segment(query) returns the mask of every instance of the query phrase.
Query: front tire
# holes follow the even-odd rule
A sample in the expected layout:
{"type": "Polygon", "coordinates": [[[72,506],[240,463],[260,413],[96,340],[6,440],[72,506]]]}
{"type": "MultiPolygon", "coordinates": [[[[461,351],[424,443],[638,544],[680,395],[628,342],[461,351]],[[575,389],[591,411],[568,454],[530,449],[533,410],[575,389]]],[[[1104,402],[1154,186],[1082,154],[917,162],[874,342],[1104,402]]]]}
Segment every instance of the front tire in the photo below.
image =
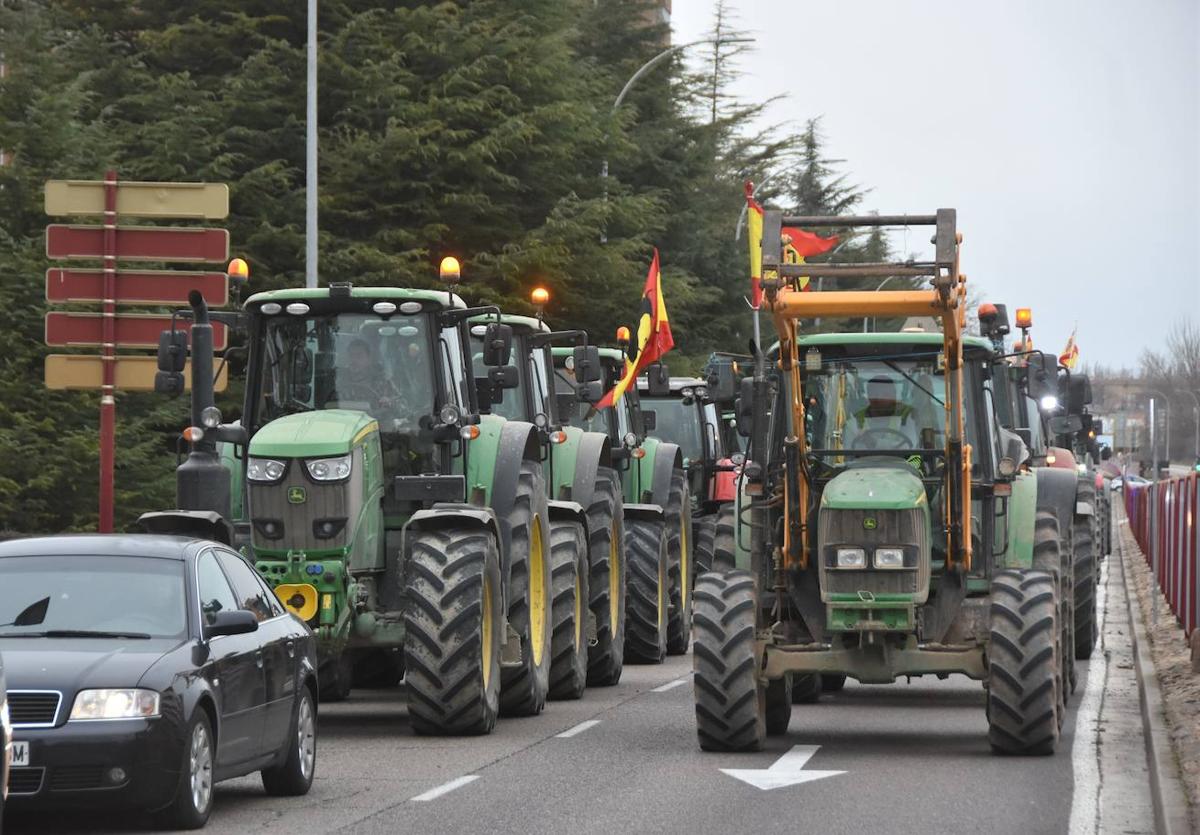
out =
{"type": "MultiPolygon", "coordinates": [[[[1098,635],[1098,629],[1095,594],[1096,588],[1096,565],[1095,540],[1093,536],[1094,522],[1093,517],[1075,516],[1073,527],[1074,594],[1074,657],[1078,660],[1085,660],[1091,657],[1098,635]]],[[[1095,486],[1089,486],[1087,478],[1081,479],[1076,502],[1088,502],[1096,509],[1095,486]]]]}
{"type": "Polygon", "coordinates": [[[847,678],[846,674],[841,674],[821,673],[821,683],[822,691],[827,693],[832,692],[839,692],[844,689],[847,678]]]}
{"type": "Polygon", "coordinates": [[[575,521],[560,521],[551,523],[552,607],[552,626],[551,659],[549,698],[558,700],[567,699],[579,699],[583,694],[587,682],[588,648],[586,623],[588,615],[588,572],[586,539],[583,525],[575,521]]]}
{"type": "Polygon", "coordinates": [[[690,645],[692,626],[692,597],[695,569],[693,561],[691,503],[689,488],[683,470],[675,470],[672,476],[666,515],[668,538],[668,563],[669,599],[667,653],[674,655],[686,654],[690,645]]]}
{"type": "Polygon", "coordinates": [[[664,524],[661,520],[629,519],[626,526],[626,551],[629,567],[627,581],[627,610],[625,652],[626,660],[638,663],[660,664],[666,654],[668,610],[668,555],[664,524]]]}
{"type": "Polygon", "coordinates": [[[757,598],[754,576],[748,570],[721,573],[711,572],[698,577],[695,596],[694,695],[699,745],[705,751],[757,751],[763,748],[766,735],[766,688],[759,678],[755,641],[757,598]]]}
{"type": "Polygon", "coordinates": [[[410,718],[415,732],[427,735],[474,735],[490,733],[495,724],[499,703],[501,642],[503,619],[498,544],[489,530],[439,529],[414,533],[406,568],[405,652],[405,680],[410,718]]]}
{"type": "Polygon", "coordinates": [[[988,707],[989,741],[994,751],[1007,754],[1046,755],[1054,752],[1060,735],[1060,702],[1061,670],[1059,656],[1059,604],[1055,578],[1048,572],[1037,570],[1006,570],[995,575],[991,589],[991,624],[987,697],[988,707]]]}
{"type": "Polygon", "coordinates": [[[260,771],[265,792],[272,796],[301,796],[307,794],[311,787],[314,778],[316,759],[316,715],[309,687],[301,686],[297,701],[295,714],[292,720],[288,756],[281,765],[260,771]]]}
{"type": "Polygon", "coordinates": [[[607,467],[599,467],[597,473],[597,483],[587,510],[588,526],[589,604],[596,626],[595,642],[589,646],[587,685],[592,686],[611,686],[619,683],[624,663],[627,582],[625,534],[623,515],[623,498],[616,472],[607,467]]]}
{"type": "Polygon", "coordinates": [[[549,689],[551,653],[551,625],[550,621],[551,577],[548,514],[543,473],[538,462],[523,461],[519,473],[514,503],[509,515],[511,534],[511,562],[508,622],[520,637],[521,656],[519,665],[503,667],[501,673],[500,709],[503,716],[532,716],[543,712],[549,689]]]}
{"type": "Polygon", "coordinates": [[[823,691],[824,674],[820,673],[793,673],[792,678],[791,695],[793,704],[812,704],[818,702],[823,691]]]}
{"type": "Polygon", "coordinates": [[[765,695],[766,705],[766,714],[765,718],[767,735],[778,736],[786,733],[791,718],[793,701],[792,686],[792,674],[786,674],[782,677],[768,682],[765,695]]]}
{"type": "Polygon", "coordinates": [[[157,822],[166,829],[189,830],[203,828],[211,813],[213,801],[213,769],[215,754],[215,741],[207,712],[201,707],[197,707],[188,725],[184,739],[179,785],[174,799],[170,805],[156,814],[157,822]]]}

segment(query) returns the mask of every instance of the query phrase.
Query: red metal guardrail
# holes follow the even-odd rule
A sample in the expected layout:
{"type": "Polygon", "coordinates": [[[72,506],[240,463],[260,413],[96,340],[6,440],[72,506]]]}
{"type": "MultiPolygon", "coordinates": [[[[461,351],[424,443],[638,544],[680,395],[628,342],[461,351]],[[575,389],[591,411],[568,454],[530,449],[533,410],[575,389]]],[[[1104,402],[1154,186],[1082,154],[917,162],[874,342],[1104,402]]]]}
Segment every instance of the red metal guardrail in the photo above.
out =
{"type": "Polygon", "coordinates": [[[1200,475],[1194,473],[1152,484],[1136,485],[1126,483],[1123,492],[1128,523],[1170,607],[1189,636],[1200,623],[1200,510],[1200,475]]]}

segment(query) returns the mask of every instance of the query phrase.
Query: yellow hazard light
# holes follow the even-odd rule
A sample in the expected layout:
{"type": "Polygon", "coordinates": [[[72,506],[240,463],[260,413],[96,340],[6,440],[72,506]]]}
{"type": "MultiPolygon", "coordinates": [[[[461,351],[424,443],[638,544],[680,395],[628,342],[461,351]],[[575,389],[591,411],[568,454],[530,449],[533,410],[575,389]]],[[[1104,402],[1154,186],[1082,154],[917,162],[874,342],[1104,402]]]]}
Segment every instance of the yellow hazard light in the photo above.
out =
{"type": "Polygon", "coordinates": [[[1016,325],[1020,328],[1030,328],[1032,325],[1032,313],[1031,308],[1025,307],[1023,308],[1017,308],[1015,316],[1016,325]]]}
{"type": "Polygon", "coordinates": [[[243,258],[234,258],[229,263],[227,269],[227,275],[233,278],[248,279],[249,273],[248,263],[243,258]]]}
{"type": "Polygon", "coordinates": [[[618,342],[628,342],[630,338],[630,331],[628,327],[622,326],[617,329],[616,338],[618,342]]]}
{"type": "Polygon", "coordinates": [[[453,283],[459,281],[461,274],[461,269],[459,260],[453,256],[447,256],[442,259],[439,269],[440,278],[444,281],[453,283]]]}
{"type": "Polygon", "coordinates": [[[544,305],[549,302],[550,295],[547,289],[540,287],[536,287],[531,293],[531,300],[536,305],[544,305]]]}
{"type": "Polygon", "coordinates": [[[318,591],[310,584],[281,584],[275,588],[276,595],[286,608],[302,620],[307,621],[311,619],[316,615],[318,606],[318,591]]]}

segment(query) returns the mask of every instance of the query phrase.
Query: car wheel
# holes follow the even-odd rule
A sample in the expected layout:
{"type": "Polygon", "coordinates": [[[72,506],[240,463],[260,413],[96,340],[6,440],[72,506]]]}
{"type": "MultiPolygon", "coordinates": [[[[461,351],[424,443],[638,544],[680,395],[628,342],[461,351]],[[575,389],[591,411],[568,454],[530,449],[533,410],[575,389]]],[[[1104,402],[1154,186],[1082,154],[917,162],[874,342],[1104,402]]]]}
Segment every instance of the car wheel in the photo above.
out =
{"type": "Polygon", "coordinates": [[[188,830],[202,828],[209,818],[213,800],[213,767],[215,751],[214,739],[209,718],[204,708],[197,708],[188,726],[184,741],[180,779],[175,798],[172,803],[158,814],[159,822],[168,828],[188,830]]]}
{"type": "Polygon", "coordinates": [[[261,775],[264,788],[267,794],[274,796],[297,796],[307,794],[314,778],[316,759],[316,717],[311,693],[307,687],[301,687],[289,736],[287,757],[282,765],[262,770],[261,775]]]}

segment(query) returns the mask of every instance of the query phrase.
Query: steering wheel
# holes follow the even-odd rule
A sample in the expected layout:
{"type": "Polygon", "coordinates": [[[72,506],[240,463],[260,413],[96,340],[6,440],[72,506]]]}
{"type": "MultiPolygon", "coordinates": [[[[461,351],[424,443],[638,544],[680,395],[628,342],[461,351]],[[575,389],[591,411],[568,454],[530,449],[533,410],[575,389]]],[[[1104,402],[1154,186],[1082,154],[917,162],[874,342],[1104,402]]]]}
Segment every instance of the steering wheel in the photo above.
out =
{"type": "Polygon", "coordinates": [[[850,445],[850,449],[888,449],[893,450],[911,448],[914,442],[903,432],[890,428],[869,428],[859,433],[852,441],[850,445]],[[898,440],[898,444],[886,445],[886,439],[898,440]]]}

